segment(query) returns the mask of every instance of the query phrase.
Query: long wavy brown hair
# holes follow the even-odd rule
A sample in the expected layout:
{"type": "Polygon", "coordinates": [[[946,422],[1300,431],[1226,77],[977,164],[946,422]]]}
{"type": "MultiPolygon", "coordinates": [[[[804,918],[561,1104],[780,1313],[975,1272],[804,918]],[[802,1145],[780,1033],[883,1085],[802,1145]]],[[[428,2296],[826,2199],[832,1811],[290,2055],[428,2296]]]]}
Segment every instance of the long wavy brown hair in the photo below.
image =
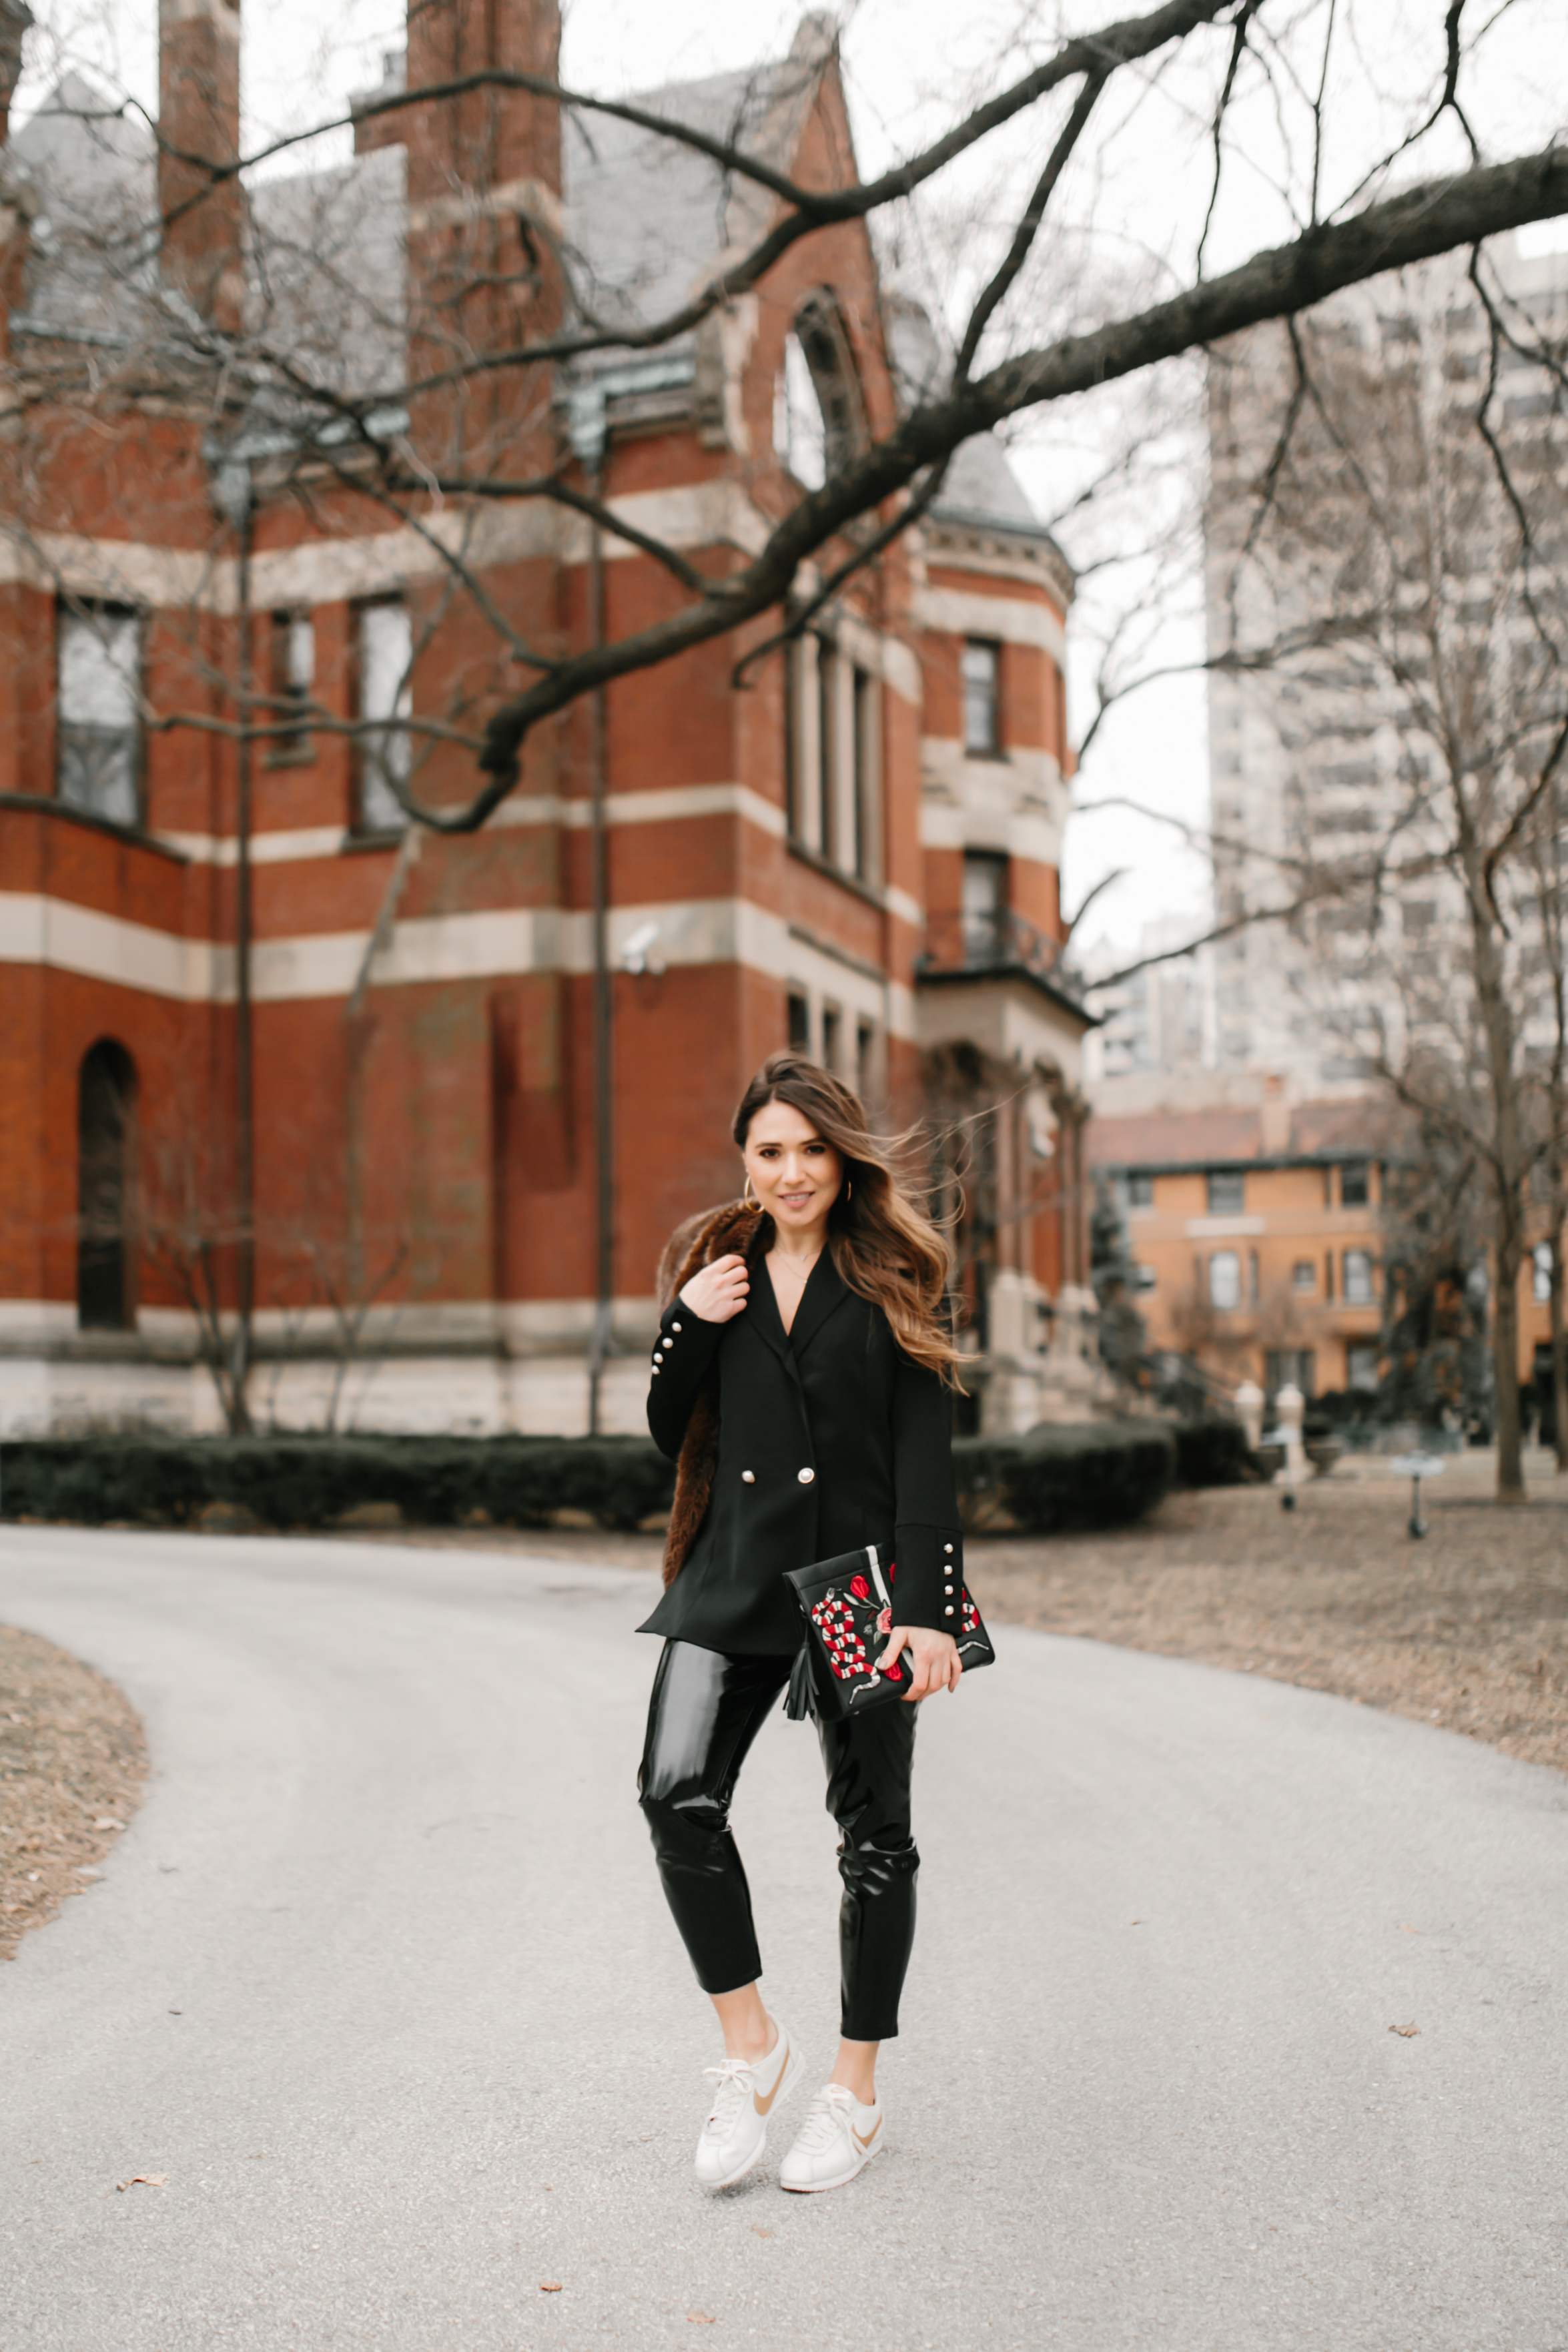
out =
{"type": "Polygon", "coordinates": [[[952,1276],[952,1252],[943,1235],[911,1198],[897,1172],[893,1146],[874,1136],[859,1097],[832,1073],[797,1052],[784,1050],[770,1056],[752,1080],[736,1108],[732,1136],[742,1151],[754,1114],[770,1102],[781,1101],[798,1110],[841,1158],[846,1181],[829,1211],[828,1237],[837,1270],[848,1288],[883,1310],[897,1343],[912,1360],[938,1371],[948,1385],[961,1389],[945,1301],[952,1276]]]}

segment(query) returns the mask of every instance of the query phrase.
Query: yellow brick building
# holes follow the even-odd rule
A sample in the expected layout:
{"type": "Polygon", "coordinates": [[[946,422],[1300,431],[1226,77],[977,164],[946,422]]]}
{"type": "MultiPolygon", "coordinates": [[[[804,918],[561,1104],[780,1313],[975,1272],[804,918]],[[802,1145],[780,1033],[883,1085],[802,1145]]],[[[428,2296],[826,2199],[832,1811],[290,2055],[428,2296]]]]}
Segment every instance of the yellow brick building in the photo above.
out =
{"type": "MultiPolygon", "coordinates": [[[[1367,1097],[1291,1103],[1281,1081],[1268,1080],[1254,1102],[1136,1110],[1115,1102],[1131,1091],[1111,1083],[1088,1129],[1088,1161],[1096,1180],[1109,1183],[1124,1212],[1150,1349],[1180,1351],[1230,1386],[1250,1379],[1271,1394],[1291,1381],[1309,1397],[1332,1391],[1376,1389],[1384,1307],[1382,1213],[1391,1122],[1385,1107],[1367,1097]]],[[[1544,1245],[1521,1275],[1520,1374],[1526,1382],[1549,1336],[1544,1245]]]]}

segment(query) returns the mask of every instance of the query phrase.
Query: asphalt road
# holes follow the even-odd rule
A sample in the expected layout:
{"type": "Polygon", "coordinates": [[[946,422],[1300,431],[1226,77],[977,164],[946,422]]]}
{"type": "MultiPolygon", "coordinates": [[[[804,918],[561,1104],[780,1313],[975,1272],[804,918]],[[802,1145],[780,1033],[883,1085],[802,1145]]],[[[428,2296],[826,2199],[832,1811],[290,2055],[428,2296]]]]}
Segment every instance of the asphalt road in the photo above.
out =
{"type": "MultiPolygon", "coordinates": [[[[145,1717],[156,1776],[102,1877],[0,1971],[0,2346],[49,2352],[342,2346],[494,2352],[542,2344],[1070,2347],[1070,2352],[1559,2351],[1568,2344],[1568,2062],[1562,1986],[1568,1958],[1568,1780],[1423,1727],[1244,1676],[1004,1628],[997,1668],[922,1717],[917,1791],[923,1913],[901,2038],[883,2061],[889,2152],[843,2192],[790,2199],[773,2178],[801,2093],[760,2177],[709,2200],[689,2169],[715,2035],[663,1907],[632,1787],[654,1643],[631,1633],[651,1588],[643,1575],[477,1551],[0,1529],[0,1616],[47,1635],[119,1680],[145,1717]]],[[[758,1743],[737,1811],[775,2000],[825,2080],[836,2032],[836,1873],[812,1731],[776,1717],[758,1743]]]]}

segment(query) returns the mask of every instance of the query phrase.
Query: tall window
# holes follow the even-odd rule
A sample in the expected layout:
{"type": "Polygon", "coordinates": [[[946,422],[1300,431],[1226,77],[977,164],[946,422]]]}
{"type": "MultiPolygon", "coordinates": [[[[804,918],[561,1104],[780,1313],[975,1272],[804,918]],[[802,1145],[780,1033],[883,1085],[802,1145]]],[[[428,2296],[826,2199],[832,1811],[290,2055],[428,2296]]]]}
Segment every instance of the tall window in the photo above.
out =
{"type": "Polygon", "coordinates": [[[856,665],[851,669],[851,700],[854,834],[852,864],[855,876],[865,882],[874,879],[877,872],[880,785],[880,748],[879,698],[876,678],[856,665]]]}
{"type": "Polygon", "coordinates": [[[58,688],[57,781],[59,797],[68,804],[125,825],[135,825],[140,815],[141,742],[139,703],[142,624],[137,613],[110,605],[58,607],[58,688]]]}
{"type": "Polygon", "coordinates": [[[774,401],[774,442],[776,454],[805,489],[814,491],[851,453],[860,438],[861,407],[848,340],[833,297],[824,290],[812,296],[803,306],[787,338],[774,401]]]}
{"type": "Polygon", "coordinates": [[[808,1053],[810,1049],[810,1017],[808,998],[803,991],[791,990],[788,994],[786,1003],[786,1034],[789,1047],[796,1052],[808,1053]]]}
{"type": "Polygon", "coordinates": [[[134,1066],[125,1048],[113,1040],[100,1040],[84,1056],[79,1075],[78,1132],[78,1314],[80,1328],[126,1329],[134,1324],[132,1236],[132,1149],[135,1086],[134,1066]]]}
{"type": "Polygon", "coordinates": [[[1296,1293],[1310,1295],[1316,1291],[1316,1268],[1314,1261],[1309,1258],[1295,1261],[1292,1269],[1292,1288],[1296,1293]]]}
{"type": "Polygon", "coordinates": [[[822,1023],[823,1033],[822,1061],[825,1066],[837,1076],[843,1076],[843,1015],[839,1007],[827,1003],[823,1009],[822,1023]]]}
{"type": "Polygon", "coordinates": [[[826,475],[826,426],[810,364],[799,336],[793,332],[786,337],[784,362],[775,394],[774,437],[776,454],[805,489],[811,491],[822,488],[826,475]]]}
{"type": "Polygon", "coordinates": [[[970,850],[964,854],[962,887],[962,925],[964,959],[971,963],[989,963],[1005,960],[1008,927],[1008,859],[1005,854],[970,850]]]}
{"type": "Polygon", "coordinates": [[[1140,1211],[1152,1210],[1154,1204],[1153,1176],[1150,1171],[1130,1171],[1127,1180],[1127,1204],[1129,1209],[1140,1211]]]}
{"type": "Polygon", "coordinates": [[[306,715],[312,694],[315,672],[315,642],[313,623],[309,614],[286,611],[273,613],[270,619],[268,675],[268,722],[273,730],[268,753],[274,765],[310,760],[313,753],[306,715]]]}
{"type": "Polygon", "coordinates": [[[1346,1305],[1370,1305],[1373,1302],[1373,1262],[1369,1253],[1358,1250],[1346,1250],[1343,1261],[1343,1298],[1346,1305]]]}
{"type": "Polygon", "coordinates": [[[1230,1249],[1211,1254],[1208,1259],[1208,1294],[1210,1305],[1216,1309],[1226,1311],[1237,1309],[1241,1304],[1241,1272],[1239,1254],[1230,1249]]]}
{"type": "Polygon", "coordinates": [[[1552,1266],[1552,1244],[1548,1241],[1536,1245],[1532,1253],[1532,1296],[1535,1303],[1546,1303],[1550,1301],[1552,1266]]]}
{"type": "Polygon", "coordinates": [[[961,660],[963,703],[963,737],[965,752],[973,757],[994,756],[1002,749],[999,699],[1001,649],[996,642],[972,638],[965,643],[961,660]]]}
{"type": "Polygon", "coordinates": [[[810,635],[790,645],[786,663],[786,810],[791,838],[859,880],[873,881],[879,868],[880,827],[880,701],[876,677],[851,660],[831,638],[810,635]]]}
{"type": "Polygon", "coordinates": [[[401,831],[408,821],[395,786],[407,782],[411,769],[411,740],[405,727],[384,723],[407,718],[411,712],[412,627],[407,607],[399,600],[364,604],[358,611],[357,648],[358,718],[368,723],[359,746],[359,825],[365,833],[401,831]]]}
{"type": "Polygon", "coordinates": [[[1344,1163],[1341,1171],[1341,1202],[1345,1207],[1368,1205],[1370,1198],[1370,1173],[1368,1162],[1344,1163]]]}
{"type": "Polygon", "coordinates": [[[1375,1391],[1379,1385],[1378,1351],[1375,1345],[1359,1344],[1347,1347],[1346,1354],[1346,1385],[1349,1390],[1360,1391],[1375,1391]]]}
{"type": "Polygon", "coordinates": [[[856,1071],[855,1076],[856,1088],[863,1102],[869,1103],[877,1092],[877,1031],[872,1023],[861,1019],[857,1027],[856,1071]]]}
{"type": "Polygon", "coordinates": [[[1208,1171],[1206,1179],[1207,1213],[1211,1215],[1239,1214],[1245,1209],[1245,1171],[1220,1170],[1208,1171]]]}
{"type": "Polygon", "coordinates": [[[1294,1385],[1306,1399],[1314,1395],[1315,1377],[1314,1350],[1287,1349],[1266,1350],[1266,1387],[1271,1397],[1286,1385],[1294,1385]]]}
{"type": "Polygon", "coordinates": [[[819,827],[816,846],[833,862],[841,863],[841,807],[842,762],[837,688],[839,684],[837,657],[831,643],[819,638],[816,648],[817,719],[816,730],[819,764],[819,827]]]}

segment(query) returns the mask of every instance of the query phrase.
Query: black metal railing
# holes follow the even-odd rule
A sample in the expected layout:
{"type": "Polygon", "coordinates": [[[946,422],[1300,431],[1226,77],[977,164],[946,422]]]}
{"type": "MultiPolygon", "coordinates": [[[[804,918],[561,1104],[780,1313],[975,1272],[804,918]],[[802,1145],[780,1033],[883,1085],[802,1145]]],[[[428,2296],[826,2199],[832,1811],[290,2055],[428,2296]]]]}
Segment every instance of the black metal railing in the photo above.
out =
{"type": "Polygon", "coordinates": [[[1078,1000],[1083,995],[1084,982],[1064,961],[1064,944],[1010,908],[932,913],[928,919],[924,948],[917,962],[917,972],[935,974],[1020,969],[1050,983],[1078,1000]]]}

